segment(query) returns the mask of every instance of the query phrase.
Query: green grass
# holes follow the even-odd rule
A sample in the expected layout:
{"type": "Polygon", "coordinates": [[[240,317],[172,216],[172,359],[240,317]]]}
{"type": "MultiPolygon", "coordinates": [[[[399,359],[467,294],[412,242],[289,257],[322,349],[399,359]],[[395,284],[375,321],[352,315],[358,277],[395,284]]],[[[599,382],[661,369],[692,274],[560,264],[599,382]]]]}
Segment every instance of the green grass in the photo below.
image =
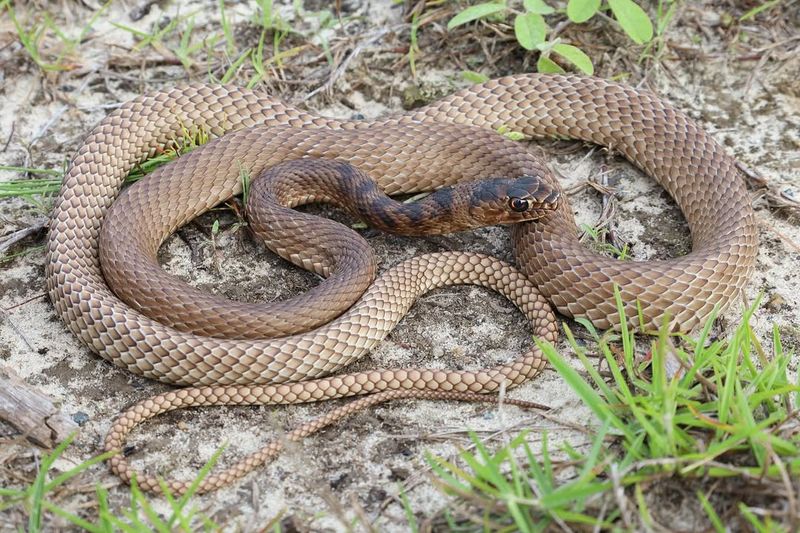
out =
{"type": "Polygon", "coordinates": [[[409,49],[407,53],[407,57],[411,74],[413,80],[417,80],[416,58],[420,51],[418,40],[418,34],[420,23],[420,13],[416,10],[412,16],[412,20],[410,30],[410,36],[409,49]]]}
{"type": "Polygon", "coordinates": [[[16,11],[9,0],[0,1],[0,14],[6,10],[16,31],[18,40],[34,63],[45,72],[54,72],[70,70],[76,67],[75,63],[68,59],[73,54],[83,40],[90,32],[95,24],[111,4],[111,0],[107,2],[98,9],[75,37],[68,37],[53,19],[49,13],[45,12],[35,18],[32,22],[19,20],[16,11]]]}
{"type": "Polygon", "coordinates": [[[769,10],[782,2],[784,0],[771,0],[758,4],[754,7],[739,17],[739,21],[743,22],[756,17],[759,14],[765,11],[769,10]]]}
{"type": "Polygon", "coordinates": [[[56,18],[46,11],[39,12],[16,7],[8,0],[0,0],[0,15],[8,14],[19,42],[30,61],[45,73],[55,73],[73,70],[84,64],[80,52],[81,45],[90,34],[96,22],[105,17],[114,27],[130,34],[136,42],[132,50],[133,56],[146,56],[155,61],[178,61],[190,77],[205,74],[210,82],[234,82],[252,87],[272,76],[271,67],[284,68],[284,62],[304,52],[315,54],[321,50],[329,65],[333,66],[333,56],[325,31],[331,29],[337,29],[352,21],[352,17],[336,17],[328,8],[308,12],[296,1],[292,14],[287,17],[274,8],[272,0],[258,0],[249,15],[238,19],[226,6],[224,0],[218,0],[217,16],[211,19],[210,28],[195,32],[195,20],[202,13],[197,10],[170,16],[165,24],[155,24],[146,30],[111,20],[106,10],[111,4],[110,0],[92,14],[85,25],[75,34],[65,34],[56,18]],[[236,35],[247,34],[247,27],[261,29],[261,35],[256,45],[241,48],[236,35]]]}
{"type": "MultiPolygon", "coordinates": [[[[49,208],[48,198],[58,193],[61,187],[64,171],[55,169],[46,169],[12,166],[0,166],[0,171],[9,171],[36,175],[59,176],[55,178],[36,178],[4,181],[0,183],[0,199],[15,197],[24,199],[38,206],[49,208]]],[[[180,138],[173,141],[160,153],[135,166],[126,179],[127,183],[135,182],[152,171],[203,144],[207,143],[211,138],[205,130],[195,130],[191,131],[184,129],[180,138]]]]}
{"type": "Polygon", "coordinates": [[[0,199],[16,197],[21,198],[42,209],[49,210],[49,203],[46,198],[57,193],[60,189],[63,178],[63,171],[54,169],[45,169],[0,165],[0,171],[8,171],[34,175],[57,176],[52,178],[40,178],[0,181],[0,199]]]}
{"type": "Polygon", "coordinates": [[[581,224],[580,228],[588,239],[592,248],[599,252],[616,258],[620,260],[627,260],[631,258],[630,251],[626,242],[621,249],[607,240],[608,229],[604,226],[599,228],[585,224],[581,224]]]}
{"type": "Polygon", "coordinates": [[[192,38],[197,11],[174,17],[165,25],[146,31],[118,23],[111,23],[116,27],[131,34],[138,41],[133,52],[139,52],[146,48],[152,48],[159,56],[177,58],[189,75],[204,72],[211,83],[227,83],[234,81],[251,88],[273,76],[272,68],[284,69],[284,62],[305,52],[321,49],[329,64],[334,63],[328,41],[323,32],[328,29],[343,25],[351,19],[338,19],[329,10],[305,11],[300,3],[294,4],[293,19],[287,20],[274,8],[272,0],[258,0],[254,9],[246,21],[237,21],[226,8],[224,0],[218,0],[218,19],[202,40],[192,38]],[[256,45],[242,48],[237,42],[236,34],[242,32],[243,24],[261,30],[256,45]],[[291,39],[292,45],[284,46],[291,39]]]}
{"type": "MultiPolygon", "coordinates": [[[[792,355],[783,352],[779,331],[773,330],[769,354],[749,326],[752,309],[743,315],[740,326],[726,339],[711,339],[711,320],[697,338],[661,334],[653,338],[635,338],[630,331],[600,335],[584,322],[594,339],[593,349],[606,370],[601,374],[591,353],[564,328],[583,369],[577,372],[552,346],[542,346],[553,366],[598,419],[587,451],[579,451],[564,442],[554,446],[549,434],[541,434],[541,447],[532,448],[533,431],[524,431],[512,437],[508,445],[493,451],[472,434],[473,450],[461,452],[458,461],[427,455],[435,475],[432,482],[453,500],[440,517],[451,530],[537,531],[547,527],[585,529],[598,525],[607,529],[638,530],[653,526],[656,517],[646,490],[666,479],[681,483],[707,517],[707,528],[723,532],[731,519],[754,531],[789,531],[799,517],[764,508],[763,492],[780,501],[793,491],[800,473],[800,433],[798,429],[799,385],[788,376],[792,355]],[[677,376],[666,372],[667,360],[680,363],[677,376]],[[724,487],[742,487],[741,492],[726,496],[724,487]],[[619,508],[624,500],[629,512],[619,508]]],[[[171,17],[167,25],[145,31],[119,26],[139,40],[134,53],[147,48],[174,55],[189,75],[200,73],[213,81],[245,83],[251,87],[265,80],[307,50],[322,50],[328,62],[333,61],[329,45],[318,32],[345,22],[326,11],[306,12],[296,3],[294,20],[283,20],[270,0],[259,0],[250,20],[234,20],[219,0],[219,25],[203,40],[192,38],[193,13],[171,17]],[[258,41],[245,48],[241,30],[245,23],[257,29],[258,41]],[[309,17],[318,17],[310,30],[302,29],[309,17]]],[[[43,531],[58,517],[86,531],[188,531],[219,528],[192,506],[192,496],[167,499],[171,513],[161,517],[135,485],[129,489],[129,505],[111,505],[108,491],[98,484],[90,511],[75,515],[63,494],[73,480],[92,478],[104,456],[97,457],[59,474],[52,467],[69,444],[69,440],[42,458],[34,481],[20,488],[0,488],[0,509],[24,512],[28,523],[16,525],[29,531],[43,531]]],[[[15,12],[10,0],[0,0],[0,15],[8,14],[25,54],[33,64],[49,75],[74,68],[73,55],[110,2],[95,12],[78,36],[67,36],[47,13],[34,16],[15,12]]],[[[585,59],[560,42],[545,43],[537,15],[549,16],[537,1],[523,2],[526,13],[507,11],[509,17],[523,16],[513,30],[520,45],[541,56],[551,52],[586,72],[585,59]]],[[[0,167],[37,177],[0,183],[0,197],[22,197],[43,208],[60,187],[62,170],[0,167]]],[[[656,59],[664,53],[665,33],[680,2],[659,0],[656,10],[655,38],[644,46],[641,59],[656,59]]],[[[201,134],[188,134],[177,145],[136,168],[129,179],[134,180],[208,139],[201,134]]],[[[423,18],[416,12],[410,23],[408,60],[413,78],[419,66],[423,18]]],[[[781,3],[777,0],[760,3],[739,17],[739,22],[753,19],[781,3]]],[[[420,529],[410,498],[401,488],[400,495],[411,531],[420,529]]],[[[628,250],[609,247],[603,251],[625,259],[628,250]]],[[[464,71],[470,82],[483,81],[486,74],[464,71]]],[[[605,238],[596,231],[588,236],[598,244],[605,238]]],[[[496,23],[489,15],[480,19],[496,23]]]]}
{"type": "Polygon", "coordinates": [[[660,62],[667,49],[666,32],[670,25],[675,19],[679,9],[683,4],[682,0],[658,0],[656,7],[656,16],[655,35],[653,39],[646,44],[639,58],[640,63],[645,61],[660,62]]]}
{"type": "Polygon", "coordinates": [[[43,456],[33,483],[21,488],[0,488],[0,512],[16,507],[21,508],[28,517],[27,533],[51,530],[58,519],[80,530],[95,533],[108,533],[117,531],[132,532],[152,532],[167,533],[171,532],[218,531],[220,527],[200,512],[192,503],[192,499],[201,481],[210,471],[220,454],[220,449],[201,470],[187,493],[179,498],[174,497],[165,485],[165,499],[169,505],[170,513],[164,517],[155,510],[150,499],[141,492],[135,483],[130,486],[129,505],[112,510],[107,489],[98,483],[95,488],[96,517],[86,518],[68,510],[52,501],[56,494],[63,500],[63,493],[69,491],[68,482],[82,475],[87,476],[89,469],[111,457],[110,453],[101,454],[58,475],[51,468],[73,440],[74,434],[50,453],[43,456]]]}
{"type": "MultiPolygon", "coordinates": [[[[33,175],[58,176],[52,177],[0,181],[0,199],[9,198],[20,198],[31,204],[44,215],[48,215],[52,208],[52,199],[60,191],[63,180],[63,171],[54,169],[46,169],[12,166],[0,166],[0,171],[10,171],[33,175]]],[[[199,129],[190,131],[184,128],[180,139],[174,140],[160,153],[135,166],[124,182],[128,184],[135,182],[159,167],[169,162],[203,144],[207,143],[210,139],[208,132],[199,129]]],[[[5,264],[12,260],[44,249],[44,247],[35,245],[24,248],[13,253],[7,253],[0,257],[0,265],[5,264]]]]}
{"type": "MultiPolygon", "coordinates": [[[[597,421],[585,451],[579,451],[566,442],[554,447],[547,432],[541,433],[541,445],[533,449],[530,429],[512,436],[508,444],[494,451],[471,433],[472,450],[462,450],[455,461],[427,453],[426,460],[432,469],[432,483],[451,500],[433,521],[452,531],[541,531],[550,527],[643,530],[657,522],[647,493],[657,483],[670,479],[686,486],[685,495],[696,498],[712,530],[723,531],[734,521],[755,531],[788,532],[800,517],[778,513],[777,499],[786,498],[785,491],[800,491],[800,433],[798,423],[800,384],[788,376],[792,354],[784,353],[777,328],[772,331],[772,352],[767,353],[749,325],[757,303],[743,314],[741,323],[727,339],[711,339],[712,317],[697,337],[668,334],[666,327],[655,337],[635,337],[630,330],[600,335],[586,322],[596,352],[610,378],[604,377],[584,344],[578,343],[567,325],[564,332],[583,370],[576,370],[552,345],[541,343],[545,355],[567,384],[594,414],[597,421]],[[723,498],[726,486],[734,496],[723,498]]],[[[97,485],[93,517],[77,516],[51,501],[48,496],[107,457],[101,455],[59,475],[51,473],[52,465],[68,446],[68,440],[42,459],[37,478],[27,487],[0,490],[0,511],[14,507],[26,513],[29,531],[39,531],[57,516],[86,531],[191,531],[219,527],[191,506],[192,491],[185,498],[166,497],[172,515],[161,517],[135,485],[130,488],[130,505],[112,509],[107,490],[97,485]]],[[[398,488],[410,530],[419,530],[418,518],[403,487],[398,488]]],[[[218,454],[201,471],[197,483],[208,473],[218,454]]]]}
{"type": "Polygon", "coordinates": [[[775,500],[800,491],[800,433],[798,429],[799,383],[788,377],[792,355],[783,351],[778,330],[772,330],[772,352],[767,354],[749,326],[755,305],[744,313],[740,325],[728,339],[710,340],[711,318],[697,338],[670,335],[664,327],[656,338],[636,339],[629,330],[600,336],[590,327],[600,357],[612,377],[609,383],[565,324],[566,335],[584,370],[579,372],[549,344],[540,344],[550,362],[575,393],[592,410],[598,421],[589,453],[578,453],[564,442],[557,458],[544,433],[540,451],[531,450],[525,431],[492,453],[473,436],[474,451],[462,451],[457,462],[429,455],[437,486],[455,499],[449,509],[461,509],[460,515],[446,510],[442,517],[452,530],[539,531],[549,526],[584,527],[598,522],[602,527],[641,530],[652,526],[653,518],[644,494],[657,481],[671,478],[688,486],[701,485],[695,494],[713,529],[724,532],[722,511],[756,531],[788,531],[800,516],[780,516],[776,510],[754,510],[770,500],[758,499],[765,491],[775,500]],[[733,494],[746,494],[750,485],[752,497],[738,502],[735,496],[715,505],[709,495],[723,487],[737,487],[733,494]],[[618,505],[621,496],[636,510],[637,524],[626,523],[618,505]],[[637,358],[637,344],[644,343],[650,358],[637,358]],[[679,371],[673,375],[666,371],[668,360],[679,363],[679,371]]]}

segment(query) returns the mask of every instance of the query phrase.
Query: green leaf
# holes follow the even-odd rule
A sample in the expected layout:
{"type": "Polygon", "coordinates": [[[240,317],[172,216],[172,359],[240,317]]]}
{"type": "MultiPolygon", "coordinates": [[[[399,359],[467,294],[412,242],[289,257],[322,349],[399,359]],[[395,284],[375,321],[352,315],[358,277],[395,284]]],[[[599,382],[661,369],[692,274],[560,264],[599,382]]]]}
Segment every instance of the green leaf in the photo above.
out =
{"type": "Polygon", "coordinates": [[[562,67],[547,57],[541,55],[537,63],[537,71],[541,73],[563,73],[565,72],[562,67]]]}
{"type": "Polygon", "coordinates": [[[465,70],[461,72],[463,80],[468,82],[475,83],[482,83],[488,81],[489,77],[484,74],[477,72],[469,70],[465,70]]]}
{"type": "Polygon", "coordinates": [[[601,4],[601,0],[569,0],[566,12],[569,19],[576,23],[581,23],[587,21],[598,12],[601,4]]]}
{"type": "Polygon", "coordinates": [[[523,4],[526,11],[543,15],[551,14],[555,12],[555,9],[546,4],[543,0],[524,0],[523,4]]]}
{"type": "Polygon", "coordinates": [[[505,11],[508,7],[503,3],[487,2],[468,7],[453,17],[447,24],[447,29],[450,30],[455,27],[459,26],[490,15],[505,11]]]}
{"type": "Polygon", "coordinates": [[[545,21],[541,15],[534,13],[526,13],[515,18],[514,27],[516,37],[521,46],[528,50],[534,50],[538,44],[544,42],[547,29],[545,21]]]}
{"type": "Polygon", "coordinates": [[[643,44],[649,42],[653,36],[653,28],[651,20],[644,10],[631,0],[608,0],[609,5],[614,15],[621,26],[631,39],[638,44],[643,44]]]}
{"type": "Polygon", "coordinates": [[[592,61],[583,51],[576,47],[571,45],[559,43],[553,46],[553,51],[557,53],[572,63],[582,72],[588,75],[592,75],[594,71],[592,61]]]}
{"type": "Polygon", "coordinates": [[[503,124],[496,129],[497,133],[501,134],[509,139],[514,141],[518,141],[525,140],[526,136],[520,132],[511,130],[508,125],[503,124]]]}

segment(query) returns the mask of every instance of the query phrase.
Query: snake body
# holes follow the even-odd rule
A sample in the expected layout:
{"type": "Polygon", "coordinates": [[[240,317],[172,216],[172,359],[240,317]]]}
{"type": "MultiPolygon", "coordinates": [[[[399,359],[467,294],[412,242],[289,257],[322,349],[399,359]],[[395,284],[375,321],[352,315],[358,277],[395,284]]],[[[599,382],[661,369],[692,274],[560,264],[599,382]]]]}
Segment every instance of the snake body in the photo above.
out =
{"type": "Polygon", "coordinates": [[[107,215],[100,236],[100,252],[105,278],[118,296],[147,316],[163,324],[203,336],[261,339],[297,334],[328,322],[353,305],[374,279],[374,261],[368,243],[355,232],[337,223],[282,207],[321,201],[337,204],[377,228],[405,235],[424,235],[459,231],[489,224],[512,223],[538,218],[554,210],[561,191],[552,175],[520,145],[481,129],[452,125],[410,124],[396,126],[392,143],[413,151],[424,164],[412,169],[390,152],[367,162],[357,159],[367,138],[374,138],[378,128],[332,132],[323,130],[309,131],[290,128],[253,128],[232,133],[182,158],[181,166],[167,165],[124,192],[107,215]],[[198,174],[196,170],[220,159],[224,153],[238,163],[227,170],[229,184],[238,182],[237,173],[266,174],[254,180],[248,197],[259,206],[249,217],[252,227],[262,233],[269,247],[283,258],[329,279],[295,298],[267,305],[240,303],[196,289],[163,271],[158,262],[157,250],[174,228],[197,216],[196,200],[223,183],[222,168],[198,174]],[[444,187],[421,201],[406,205],[390,200],[364,170],[378,176],[405,175],[411,181],[427,181],[426,189],[444,187]],[[471,153],[470,159],[458,164],[449,164],[449,157],[439,149],[445,144],[455,152],[471,153]],[[516,190],[527,209],[517,212],[508,207],[508,194],[516,190]],[[360,169],[341,161],[359,160],[360,169]],[[482,161],[482,167],[469,164],[476,160],[482,161]]]}
{"type": "MultiPolygon", "coordinates": [[[[172,408],[220,403],[289,403],[386,391],[376,396],[466,395],[493,391],[527,380],[544,365],[537,350],[506,366],[471,373],[419,370],[378,370],[362,374],[305,380],[330,373],[348,363],[375,336],[376,324],[407,305],[375,299],[375,286],[360,299],[373,302],[372,310],[350,323],[344,316],[310,334],[272,340],[212,338],[179,331],[136,312],[113,294],[103,278],[98,255],[99,234],[107,211],[119,193],[124,178],[135,165],[186,129],[200,128],[217,137],[237,129],[216,144],[190,160],[172,163],[173,171],[193,164],[195,173],[215,176],[211,189],[199,196],[184,186],[174,190],[197,214],[240,192],[237,167],[242,150],[263,161],[271,156],[257,150],[272,143],[269,127],[286,125],[300,130],[281,148],[289,152],[301,146],[310,156],[336,145],[337,131],[378,127],[381,135],[366,134],[350,162],[359,167],[379,167],[384,156],[435,175],[437,171],[405,146],[399,123],[460,123],[492,130],[506,128],[530,136],[581,139],[613,148],[654,177],[673,197],[687,219],[692,235],[692,251],[685,256],[657,262],[625,262],[599,256],[581,247],[567,201],[542,221],[514,225],[511,238],[524,281],[513,268],[485,257],[458,253],[426,258],[441,275],[434,281],[419,281],[413,274],[421,265],[403,264],[391,273],[401,284],[418,290],[441,283],[476,282],[494,286],[516,301],[531,319],[550,316],[533,285],[564,315],[588,317],[599,329],[620,326],[613,294],[618,286],[627,320],[637,325],[640,312],[646,328],[657,328],[666,316],[673,330],[691,330],[717,307],[724,309],[752,275],[757,251],[756,221],[734,159],[693,121],[652,94],[598,79],[551,75],[523,75],[497,79],[461,91],[417,111],[377,123],[343,122],[313,116],[256,92],[231,87],[189,86],[141,96],[116,110],[97,126],[75,155],[54,208],[48,244],[47,279],[49,293],[59,315],[82,341],[112,363],[144,376],[181,385],[208,385],[171,392],[135,406],[116,423],[107,440],[107,448],[119,449],[126,432],[140,420],[172,408]]],[[[387,193],[412,193],[429,187],[419,173],[404,171],[373,176],[387,193]]],[[[475,146],[476,152],[451,151],[447,137],[426,139],[445,153],[446,168],[463,163],[481,169],[477,152],[486,153],[486,145],[475,146]]],[[[554,326],[540,325],[534,332],[545,339],[555,339],[554,326]]],[[[123,458],[116,456],[111,463],[124,476],[131,475],[123,458]]],[[[143,487],[158,488],[156,481],[139,479],[143,487]]]]}

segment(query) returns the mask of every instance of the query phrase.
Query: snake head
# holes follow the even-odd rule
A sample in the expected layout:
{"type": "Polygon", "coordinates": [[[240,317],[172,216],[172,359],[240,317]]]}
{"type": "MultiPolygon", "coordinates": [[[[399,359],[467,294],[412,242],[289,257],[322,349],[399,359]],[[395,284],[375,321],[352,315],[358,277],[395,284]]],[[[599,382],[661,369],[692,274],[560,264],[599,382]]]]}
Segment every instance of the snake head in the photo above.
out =
{"type": "Polygon", "coordinates": [[[509,224],[542,218],[558,207],[561,193],[559,189],[542,178],[537,176],[523,176],[517,179],[492,178],[475,182],[472,191],[470,209],[470,215],[478,225],[509,224]]]}

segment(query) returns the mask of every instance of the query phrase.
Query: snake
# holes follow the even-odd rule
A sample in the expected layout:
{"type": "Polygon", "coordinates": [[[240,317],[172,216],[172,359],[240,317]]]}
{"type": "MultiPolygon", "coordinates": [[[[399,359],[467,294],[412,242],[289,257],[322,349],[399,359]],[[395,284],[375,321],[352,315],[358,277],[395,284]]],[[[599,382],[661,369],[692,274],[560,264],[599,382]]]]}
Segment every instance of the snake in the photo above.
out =
{"type": "MultiPolygon", "coordinates": [[[[187,156],[181,170],[169,167],[150,175],[146,181],[127,189],[115,203],[106,218],[100,236],[100,257],[106,281],[117,296],[140,312],[161,323],[196,334],[213,337],[263,339],[297,334],[325,324],[352,306],[375,279],[375,259],[369,244],[358,233],[329,219],[299,213],[292,208],[308,202],[335,204],[374,228],[406,236],[417,236],[450,233],[493,224],[508,224],[543,217],[555,209],[561,193],[554,178],[520,146],[498,138],[490,132],[456,125],[400,125],[407,149],[415,149],[423,161],[447,163],[436,145],[428,142],[432,135],[447,135],[450,148],[470,151],[487,140],[494,151],[481,157],[494,174],[513,175],[514,179],[483,176],[479,180],[461,181],[467,167],[438,170],[427,178],[436,192],[418,202],[404,204],[392,201],[366,173],[340,160],[304,158],[270,167],[249,186],[247,209],[250,226],[278,256],[325,278],[324,282],[294,298],[266,305],[241,303],[194,288],[162,270],[156,253],[188,206],[175,198],[195,198],[212,185],[191,177],[193,159],[209,157],[205,147],[199,156],[187,156]],[[145,229],[134,233],[125,229],[134,227],[145,229]],[[197,191],[187,191],[187,183],[197,191]]],[[[284,155],[280,148],[309,141],[308,134],[291,128],[271,127],[269,133],[275,142],[256,148],[277,161],[301,154],[302,147],[284,155]]],[[[337,146],[315,155],[354,157],[353,149],[340,147],[361,145],[367,132],[342,131],[326,137],[330,140],[337,136],[337,146]]],[[[232,135],[211,149],[230,152],[230,144],[248,148],[251,144],[237,140],[238,135],[261,135],[258,129],[232,135]]],[[[387,157],[380,173],[398,172],[403,162],[387,157]]],[[[241,166],[254,157],[242,152],[234,156],[241,166]]],[[[421,166],[417,177],[424,179],[426,168],[421,166]]]]}
{"type": "MultiPolygon", "coordinates": [[[[498,134],[471,145],[465,136],[433,135],[423,143],[435,146],[445,157],[437,167],[406,146],[403,126],[423,123],[458,124],[491,131],[512,131],[531,138],[576,139],[604,146],[621,154],[652,177],[670,194],[686,218],[693,245],[688,255],[655,261],[619,261],[583,247],[567,200],[544,218],[511,226],[511,242],[519,270],[495,259],[468,252],[447,252],[404,262],[390,271],[399,284],[422,290],[448,283],[467,282],[483,284],[504,293],[534,322],[534,336],[553,341],[556,335],[547,303],[565,316],[585,318],[600,329],[619,328],[625,323],[648,331],[664,326],[674,331],[690,331],[714,313],[726,310],[753,274],[758,247],[755,217],[736,160],[693,120],[653,93],[597,78],[571,75],[526,74],[503,77],[468,87],[417,110],[375,121],[341,121],[322,117],[285,104],[261,91],[233,87],[195,84],[158,91],[134,99],[112,112],[89,134],[73,158],[53,208],[47,246],[46,275],[49,294],[58,315],[84,344],[120,368],[163,382],[186,386],[140,402],[124,413],[109,430],[105,448],[120,452],[127,432],[138,423],[160,413],[185,407],[222,404],[295,403],[369,394],[290,434],[298,439],[353,408],[392,398],[449,398],[472,401],[523,382],[545,367],[540,345],[508,364],[473,372],[420,369],[373,370],[354,374],[329,375],[348,363],[387,315],[403,314],[411,303],[375,298],[382,291],[380,279],[358,299],[371,309],[354,319],[343,315],[321,328],[331,335],[319,337],[317,331],[269,340],[217,338],[183,332],[145,316],[116,296],[106,283],[99,258],[100,233],[105,219],[131,169],[186,131],[200,129],[219,139],[169,164],[174,175],[204,176],[213,183],[199,197],[193,179],[173,190],[194,216],[241,192],[238,166],[267,167],[274,154],[258,148],[279,145],[283,152],[323,158],[337,143],[339,132],[365,132],[358,143],[342,143],[356,153],[347,162],[367,172],[387,194],[415,193],[431,186],[414,168],[429,176],[461,166],[470,174],[492,176],[480,157],[492,154],[498,134]],[[295,135],[272,136],[270,128],[296,129],[295,135]],[[377,172],[388,159],[397,164],[398,172],[377,172]],[[418,274],[422,270],[439,273],[433,277],[418,274]]],[[[203,489],[215,490],[276,453],[275,444],[241,461],[227,472],[204,479],[203,489]]],[[[121,452],[110,459],[111,467],[126,480],[134,475],[121,452]]],[[[158,479],[141,475],[136,481],[146,490],[161,490],[158,479]]],[[[165,486],[183,492],[190,484],[172,480],[165,486]]],[[[170,221],[171,231],[190,218],[186,213],[170,221]]]]}

